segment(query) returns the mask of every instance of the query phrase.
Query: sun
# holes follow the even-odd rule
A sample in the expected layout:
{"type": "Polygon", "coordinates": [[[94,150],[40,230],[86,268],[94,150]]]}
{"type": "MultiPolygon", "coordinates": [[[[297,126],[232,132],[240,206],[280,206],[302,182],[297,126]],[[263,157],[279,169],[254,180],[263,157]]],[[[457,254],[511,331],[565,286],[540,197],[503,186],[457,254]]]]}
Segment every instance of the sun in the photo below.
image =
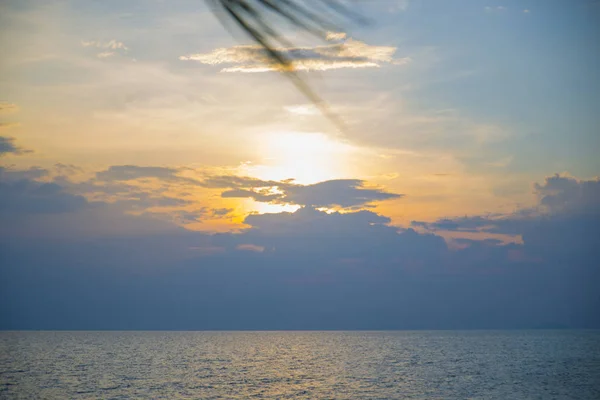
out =
{"type": "Polygon", "coordinates": [[[250,210],[260,214],[273,213],[284,213],[282,212],[292,213],[302,207],[298,205],[288,204],[272,204],[254,201],[252,199],[250,204],[246,208],[250,210]]]}
{"type": "Polygon", "coordinates": [[[356,148],[346,143],[333,139],[322,133],[310,133],[291,131],[279,131],[264,134],[260,139],[259,155],[263,159],[259,165],[246,165],[249,175],[265,180],[278,180],[293,179],[296,183],[305,184],[311,184],[327,180],[346,177],[352,174],[351,157],[355,152],[356,148]]]}

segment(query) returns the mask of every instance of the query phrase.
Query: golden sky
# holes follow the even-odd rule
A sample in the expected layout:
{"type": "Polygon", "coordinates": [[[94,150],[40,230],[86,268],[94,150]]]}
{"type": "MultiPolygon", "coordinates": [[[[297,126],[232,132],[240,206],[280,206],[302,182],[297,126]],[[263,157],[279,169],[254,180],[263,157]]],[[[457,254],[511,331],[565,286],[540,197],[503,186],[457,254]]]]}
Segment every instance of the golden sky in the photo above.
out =
{"type": "MultiPolygon", "coordinates": [[[[461,41],[460,31],[445,37],[440,27],[426,32],[415,23],[396,24],[390,14],[403,21],[410,10],[417,21],[426,10],[382,3],[367,11],[378,21],[374,26],[329,33],[326,41],[316,41],[290,30],[294,45],[279,50],[298,58],[295,66],[347,127],[342,132],[276,70],[260,49],[240,35],[232,37],[201,2],[176,1],[171,7],[160,1],[126,4],[97,4],[90,2],[51,1],[47,2],[3,2],[0,74],[2,136],[12,151],[3,152],[2,165],[13,170],[47,169],[46,180],[59,180],[70,191],[96,201],[121,202],[125,213],[154,213],[191,229],[219,231],[240,229],[246,214],[293,211],[304,205],[268,197],[268,193],[282,193],[276,182],[302,186],[343,179],[361,181],[358,187],[369,192],[364,199],[345,207],[331,202],[322,209],[355,210],[364,207],[391,218],[393,225],[408,226],[412,220],[433,221],[444,217],[510,212],[536,203],[531,184],[553,173],[572,173],[584,178],[593,177],[599,164],[590,157],[578,157],[575,148],[588,153],[598,140],[587,132],[593,121],[581,120],[569,140],[559,126],[574,115],[561,101],[540,93],[534,100],[547,107],[533,106],[528,116],[519,116],[520,88],[527,84],[535,92],[536,82],[517,75],[529,70],[513,60],[521,53],[534,50],[535,43],[508,38],[497,43],[498,55],[490,56],[485,39],[511,31],[511,24],[528,27],[542,36],[547,23],[532,10],[484,8],[472,11],[486,28],[480,40],[461,41]],[[253,178],[267,182],[261,187],[223,185],[211,187],[201,182],[216,176],[253,178]],[[127,177],[105,173],[130,165],[127,177]],[[515,73],[503,77],[496,72],[498,64],[515,73]],[[530,152],[542,147],[551,158],[530,152]],[[398,194],[384,199],[371,193],[398,194]],[[226,190],[242,190],[246,192],[225,195],[226,190]],[[505,46],[512,46],[509,60],[505,46]],[[474,98],[472,87],[480,89],[474,98]]],[[[543,63],[547,54],[537,48],[532,66],[543,63]]],[[[543,73],[549,76],[556,72],[551,68],[543,73]]]]}

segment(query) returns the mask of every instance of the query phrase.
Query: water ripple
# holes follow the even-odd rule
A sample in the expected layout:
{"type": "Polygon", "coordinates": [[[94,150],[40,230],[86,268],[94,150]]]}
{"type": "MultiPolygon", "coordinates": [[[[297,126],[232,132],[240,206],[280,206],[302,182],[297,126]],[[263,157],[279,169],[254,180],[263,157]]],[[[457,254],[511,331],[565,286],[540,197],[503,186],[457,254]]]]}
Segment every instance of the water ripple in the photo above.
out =
{"type": "Polygon", "coordinates": [[[442,332],[6,332],[0,333],[0,399],[94,399],[98,398],[127,399],[151,398],[156,399],[362,399],[600,399],[600,331],[442,332]]]}

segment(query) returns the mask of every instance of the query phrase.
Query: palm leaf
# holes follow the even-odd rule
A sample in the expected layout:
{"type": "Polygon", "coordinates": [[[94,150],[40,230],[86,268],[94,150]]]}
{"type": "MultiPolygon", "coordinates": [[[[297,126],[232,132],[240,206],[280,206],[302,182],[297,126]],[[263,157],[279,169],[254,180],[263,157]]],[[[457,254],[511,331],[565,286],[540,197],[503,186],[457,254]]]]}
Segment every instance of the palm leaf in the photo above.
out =
{"type": "Polygon", "coordinates": [[[263,48],[267,56],[274,65],[291,80],[294,85],[312,102],[339,128],[343,130],[343,125],[340,119],[330,111],[327,105],[298,73],[294,68],[293,59],[277,49],[281,47],[294,47],[276,28],[279,21],[285,21],[290,24],[321,39],[325,40],[328,31],[340,31],[340,22],[351,20],[362,23],[366,20],[350,9],[339,0],[205,0],[211,5],[224,24],[231,20],[263,48]]]}

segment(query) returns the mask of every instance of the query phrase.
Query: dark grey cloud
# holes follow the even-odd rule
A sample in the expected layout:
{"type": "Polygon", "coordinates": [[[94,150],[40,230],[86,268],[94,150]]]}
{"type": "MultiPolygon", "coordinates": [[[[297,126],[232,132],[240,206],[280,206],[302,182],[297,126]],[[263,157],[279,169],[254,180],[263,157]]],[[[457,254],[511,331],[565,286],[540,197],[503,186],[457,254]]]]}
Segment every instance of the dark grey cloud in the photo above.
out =
{"type": "Polygon", "coordinates": [[[107,170],[96,173],[96,177],[100,180],[107,181],[111,181],[115,180],[118,181],[133,180],[141,178],[154,177],[162,179],[173,179],[178,171],[176,169],[163,167],[147,167],[132,165],[121,165],[117,166],[110,166],[107,170]]]}
{"type": "Polygon", "coordinates": [[[55,170],[62,176],[67,176],[75,174],[85,172],[82,168],[75,165],[69,164],[58,163],[54,165],[55,170]]]}
{"type": "Polygon", "coordinates": [[[201,186],[209,188],[233,189],[234,188],[251,188],[280,187],[278,186],[288,184],[293,180],[275,181],[267,181],[256,178],[230,175],[219,175],[215,176],[209,176],[204,179],[201,186]]]}
{"type": "Polygon", "coordinates": [[[592,221],[600,217],[600,182],[599,178],[588,180],[581,180],[557,174],[546,178],[543,184],[534,183],[534,192],[538,197],[539,204],[535,208],[522,209],[510,214],[498,214],[482,216],[447,218],[432,222],[412,221],[411,226],[437,231],[465,231],[474,232],[478,231],[516,235],[523,234],[549,223],[567,223],[571,221],[592,221]]]}
{"type": "Polygon", "coordinates": [[[212,212],[212,216],[221,216],[219,217],[225,216],[229,214],[235,210],[232,208],[219,208],[217,209],[213,209],[212,212]]]}
{"type": "Polygon", "coordinates": [[[185,204],[182,200],[175,198],[157,198],[140,193],[135,197],[122,201],[91,201],[82,196],[73,193],[72,183],[61,177],[52,179],[52,172],[39,168],[32,168],[28,170],[14,170],[0,167],[0,244],[4,240],[39,240],[43,243],[57,241],[115,235],[120,238],[135,235],[153,235],[157,232],[177,232],[184,229],[172,223],[173,218],[160,218],[150,217],[144,210],[158,210],[162,207],[185,204]]]}
{"type": "Polygon", "coordinates": [[[431,230],[476,232],[486,228],[491,228],[495,226],[489,216],[475,216],[471,217],[445,218],[430,223],[421,221],[412,221],[410,226],[423,228],[431,230]]]}
{"type": "Polygon", "coordinates": [[[343,208],[362,207],[377,201],[400,198],[404,195],[390,193],[378,188],[371,188],[365,187],[365,182],[357,179],[343,179],[331,180],[308,185],[295,184],[292,180],[279,181],[264,181],[253,178],[231,176],[231,177],[220,176],[206,180],[205,183],[211,187],[229,188],[222,193],[222,197],[228,197],[251,198],[257,201],[263,202],[285,204],[293,204],[312,207],[339,207],[343,208]]]}
{"type": "Polygon", "coordinates": [[[271,194],[268,189],[258,190],[236,189],[228,190],[221,193],[221,197],[226,198],[251,198],[257,201],[262,202],[274,202],[282,198],[282,196],[278,194],[271,194]]]}
{"type": "Polygon", "coordinates": [[[317,210],[311,207],[304,207],[292,213],[287,212],[268,214],[252,214],[247,216],[244,222],[252,227],[261,231],[275,233],[280,232],[284,232],[290,235],[337,235],[343,232],[361,231],[363,229],[377,229],[383,227],[387,230],[395,231],[395,228],[386,226],[392,221],[387,217],[365,210],[354,212],[343,213],[337,212],[328,213],[317,210]]]}
{"type": "MultiPolygon", "coordinates": [[[[70,180],[68,176],[62,175],[54,178],[55,182],[77,193],[89,195],[99,194],[105,196],[115,196],[118,198],[126,198],[143,190],[138,185],[125,181],[118,181],[114,182],[100,181],[93,179],[81,182],[74,182],[70,180]]],[[[162,188],[157,188],[156,193],[162,193],[162,188]]]]}
{"type": "Polygon", "coordinates": [[[174,215],[184,223],[201,222],[205,217],[208,213],[208,209],[206,207],[202,207],[202,208],[194,210],[180,210],[174,211],[174,215]]]}
{"type": "Polygon", "coordinates": [[[209,210],[205,207],[203,207],[193,210],[179,210],[144,212],[145,215],[166,220],[171,221],[182,224],[186,224],[202,222],[209,214],[209,210]]]}
{"type": "Polygon", "coordinates": [[[70,176],[85,173],[82,169],[74,165],[56,164],[52,171],[35,167],[25,170],[17,170],[0,167],[0,180],[5,190],[2,196],[4,216],[16,212],[33,214],[37,208],[37,213],[64,212],[74,212],[89,206],[111,208],[113,212],[132,213],[139,216],[182,224],[196,223],[208,218],[222,218],[234,210],[226,208],[211,210],[198,204],[198,200],[188,193],[182,194],[180,190],[171,189],[183,188],[190,183],[196,186],[199,182],[195,180],[178,176],[179,170],[173,168],[126,166],[114,166],[97,173],[94,178],[84,181],[72,181],[70,176]],[[154,178],[158,180],[158,186],[139,185],[144,178],[154,178]],[[36,203],[38,207],[33,207],[31,203],[36,203]],[[42,177],[45,182],[39,182],[42,177]]]}
{"type": "Polygon", "coordinates": [[[209,189],[222,189],[221,198],[250,198],[256,201],[277,204],[292,204],[313,207],[337,207],[351,209],[369,207],[373,202],[400,198],[404,195],[387,192],[380,188],[367,187],[364,181],[356,179],[345,179],[331,180],[308,185],[297,184],[293,179],[277,181],[260,179],[246,176],[224,175],[205,175],[201,181],[181,175],[182,170],[174,168],[150,166],[118,165],[96,173],[95,179],[74,184],[64,180],[60,182],[70,186],[79,193],[96,193],[119,196],[119,201],[130,201],[142,191],[146,190],[146,197],[164,197],[163,193],[171,185],[201,187],[209,189]],[[151,191],[140,188],[139,181],[147,178],[157,179],[162,186],[151,191]]]}
{"type": "MultiPolygon", "coordinates": [[[[440,236],[392,226],[388,217],[367,210],[327,213],[307,205],[293,213],[251,214],[244,221],[250,227],[239,232],[211,234],[182,230],[143,230],[136,234],[103,236],[76,235],[61,240],[62,225],[54,222],[51,236],[37,237],[0,235],[0,329],[435,329],[568,327],[600,328],[598,286],[600,279],[600,223],[590,212],[556,212],[542,216],[529,211],[517,215],[523,222],[509,226],[523,236],[523,244],[505,244],[492,240],[460,240],[460,248],[451,250],[440,236]]],[[[55,210],[77,209],[57,184],[18,180],[3,180],[12,193],[19,193],[19,204],[36,204],[40,197],[60,199],[55,210]]],[[[455,229],[479,229],[478,224],[504,219],[494,215],[468,220],[443,219],[440,226],[455,229]]],[[[204,208],[179,212],[178,217],[192,222],[215,211],[204,208]]],[[[101,210],[119,212],[118,208],[99,206],[79,209],[80,218],[101,210]]],[[[148,218],[115,214],[110,221],[128,220],[148,218]]],[[[13,226],[22,226],[19,214],[11,214],[13,226]]],[[[105,214],[86,222],[106,220],[105,214]]],[[[39,230],[37,223],[29,229],[39,230]]]]}
{"type": "Polygon", "coordinates": [[[84,197],[75,195],[65,192],[61,186],[54,183],[48,183],[38,182],[26,179],[14,180],[4,180],[0,174],[0,214],[8,215],[23,214],[47,214],[73,212],[89,206],[89,204],[84,197]]]}
{"type": "Polygon", "coordinates": [[[451,251],[440,236],[393,228],[386,217],[368,211],[328,214],[311,208],[303,208],[294,213],[251,215],[245,221],[252,227],[244,232],[210,235],[194,232],[64,242],[0,241],[0,252],[3,256],[0,270],[2,301],[0,327],[7,329],[383,329],[585,327],[599,327],[597,285],[600,274],[597,267],[597,248],[591,254],[575,253],[567,258],[555,243],[542,249],[543,259],[531,245],[503,245],[493,241],[465,241],[466,249],[451,251]]]}
{"type": "Polygon", "coordinates": [[[457,222],[452,220],[446,219],[441,220],[430,223],[425,222],[421,221],[412,221],[411,226],[418,228],[422,228],[436,230],[457,231],[462,226],[457,222]]]}
{"type": "Polygon", "coordinates": [[[49,171],[43,168],[37,167],[32,167],[26,170],[18,170],[7,168],[0,166],[0,181],[15,181],[24,179],[31,180],[36,180],[40,178],[45,177],[49,175],[49,171]]]}
{"type": "Polygon", "coordinates": [[[521,236],[524,243],[522,253],[528,260],[536,260],[541,263],[561,263],[565,266],[583,264],[600,265],[600,196],[600,183],[599,179],[583,180],[557,175],[545,179],[543,183],[534,185],[534,191],[539,200],[537,207],[520,210],[514,213],[505,215],[477,216],[441,220],[433,223],[413,222],[413,225],[435,231],[451,230],[456,231],[477,231],[521,236]]]}
{"type": "Polygon", "coordinates": [[[129,192],[126,197],[112,203],[127,210],[141,210],[156,207],[182,207],[191,204],[191,201],[179,198],[166,196],[156,196],[151,193],[137,191],[139,192],[129,192]]]}
{"type": "Polygon", "coordinates": [[[540,199],[540,205],[546,207],[550,213],[554,214],[561,213],[587,213],[600,214],[600,178],[589,180],[580,180],[570,177],[557,175],[546,178],[544,184],[535,184],[535,190],[540,199]]]}
{"type": "Polygon", "coordinates": [[[96,178],[97,180],[109,182],[114,181],[129,181],[147,178],[154,178],[168,182],[177,182],[191,184],[199,184],[200,182],[190,178],[183,177],[178,175],[181,171],[180,169],[165,167],[126,165],[120,165],[118,166],[110,166],[107,170],[96,173],[96,178]]]}
{"type": "MultiPolygon", "coordinates": [[[[183,209],[198,201],[190,200],[190,193],[182,193],[182,189],[192,186],[198,186],[201,182],[191,178],[180,176],[182,169],[151,166],[117,165],[96,173],[94,178],[84,181],[73,182],[69,176],[82,172],[77,166],[59,164],[53,169],[62,175],[54,177],[53,181],[66,188],[71,192],[87,196],[97,202],[108,204],[125,212],[141,213],[147,216],[157,216],[162,218],[171,217],[179,223],[195,222],[196,218],[183,209]],[[153,179],[153,185],[144,184],[147,179],[153,179]],[[172,208],[168,211],[157,211],[156,208],[172,208]]],[[[203,212],[204,216],[209,215],[203,212]]]]}
{"type": "Polygon", "coordinates": [[[285,196],[282,200],[283,202],[316,207],[329,207],[333,206],[348,207],[362,206],[377,201],[399,198],[403,195],[386,192],[380,189],[370,189],[364,187],[364,181],[353,179],[342,179],[338,180],[332,180],[304,186],[292,186],[285,189],[285,196]]]}
{"type": "Polygon", "coordinates": [[[22,154],[31,151],[23,149],[15,144],[15,139],[11,137],[0,136],[0,157],[7,154],[22,154]]]}

